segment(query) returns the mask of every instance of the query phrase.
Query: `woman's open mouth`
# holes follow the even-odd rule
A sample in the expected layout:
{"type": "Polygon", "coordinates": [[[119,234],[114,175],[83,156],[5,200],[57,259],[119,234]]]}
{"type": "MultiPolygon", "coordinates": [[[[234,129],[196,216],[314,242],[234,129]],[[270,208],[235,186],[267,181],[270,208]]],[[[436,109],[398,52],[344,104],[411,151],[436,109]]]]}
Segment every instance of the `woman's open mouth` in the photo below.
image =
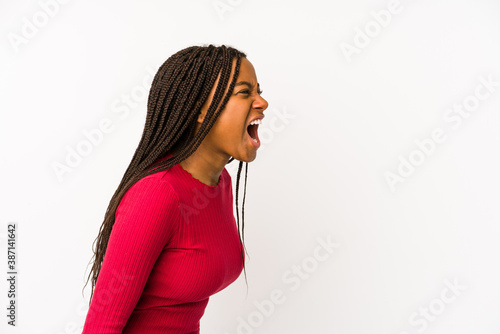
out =
{"type": "Polygon", "coordinates": [[[247,132],[253,145],[257,148],[261,147],[260,146],[260,140],[258,136],[258,129],[259,123],[260,125],[262,121],[259,119],[252,121],[250,124],[247,128],[247,132]]]}

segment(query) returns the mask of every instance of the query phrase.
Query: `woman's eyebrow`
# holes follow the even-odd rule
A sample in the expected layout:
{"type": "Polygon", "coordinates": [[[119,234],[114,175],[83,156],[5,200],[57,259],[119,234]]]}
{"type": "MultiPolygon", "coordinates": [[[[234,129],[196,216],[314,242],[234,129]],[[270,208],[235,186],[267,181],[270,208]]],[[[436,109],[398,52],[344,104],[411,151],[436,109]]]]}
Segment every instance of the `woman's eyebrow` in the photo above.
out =
{"type": "MultiPolygon", "coordinates": [[[[250,82],[246,81],[242,81],[237,83],[236,82],[235,86],[246,85],[250,88],[253,88],[253,86],[250,82]]],[[[258,89],[260,89],[260,85],[258,82],[257,85],[258,89]]]]}

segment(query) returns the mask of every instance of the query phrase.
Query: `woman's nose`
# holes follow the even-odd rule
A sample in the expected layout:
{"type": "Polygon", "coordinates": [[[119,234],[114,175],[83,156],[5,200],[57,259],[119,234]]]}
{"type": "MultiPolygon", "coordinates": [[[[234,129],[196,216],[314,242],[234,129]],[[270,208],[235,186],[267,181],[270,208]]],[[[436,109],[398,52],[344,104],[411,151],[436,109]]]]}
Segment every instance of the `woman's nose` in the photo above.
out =
{"type": "Polygon", "coordinates": [[[254,108],[263,110],[267,109],[268,105],[267,99],[266,101],[262,96],[259,96],[254,102],[254,108]]]}

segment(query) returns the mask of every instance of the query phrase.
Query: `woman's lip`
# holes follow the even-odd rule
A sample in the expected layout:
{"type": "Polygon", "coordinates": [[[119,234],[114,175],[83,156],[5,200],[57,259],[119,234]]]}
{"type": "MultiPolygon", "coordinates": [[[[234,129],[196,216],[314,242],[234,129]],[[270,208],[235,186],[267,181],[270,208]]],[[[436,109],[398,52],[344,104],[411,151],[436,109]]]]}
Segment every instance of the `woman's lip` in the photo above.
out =
{"type": "Polygon", "coordinates": [[[247,135],[253,146],[258,149],[260,146],[261,144],[257,134],[257,142],[254,141],[248,132],[247,130],[247,135]]]}

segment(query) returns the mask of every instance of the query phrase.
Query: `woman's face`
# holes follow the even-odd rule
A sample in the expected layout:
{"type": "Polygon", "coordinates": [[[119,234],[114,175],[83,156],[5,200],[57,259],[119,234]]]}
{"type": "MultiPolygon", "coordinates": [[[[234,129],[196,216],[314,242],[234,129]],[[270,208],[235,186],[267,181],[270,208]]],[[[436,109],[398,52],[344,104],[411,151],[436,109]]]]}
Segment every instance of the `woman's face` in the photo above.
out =
{"type": "MultiPolygon", "coordinates": [[[[258,126],[254,126],[255,134],[251,131],[253,136],[257,139],[257,143],[252,139],[247,129],[251,121],[257,118],[264,118],[263,112],[267,109],[268,103],[259,93],[261,92],[253,65],[244,57],[242,57],[238,76],[232,93],[227,103],[209,132],[204,139],[202,144],[204,148],[211,150],[213,154],[233,157],[237,160],[247,162],[253,161],[256,157],[257,148],[261,145],[256,131],[258,126]]],[[[201,113],[198,118],[197,130],[198,130],[212,100],[220,77],[220,73],[215,83],[206,102],[202,108],[201,113]]],[[[234,74],[236,59],[233,59],[233,65],[229,79],[230,81],[234,74]]],[[[225,96],[229,86],[229,81],[224,94],[225,96]]]]}

